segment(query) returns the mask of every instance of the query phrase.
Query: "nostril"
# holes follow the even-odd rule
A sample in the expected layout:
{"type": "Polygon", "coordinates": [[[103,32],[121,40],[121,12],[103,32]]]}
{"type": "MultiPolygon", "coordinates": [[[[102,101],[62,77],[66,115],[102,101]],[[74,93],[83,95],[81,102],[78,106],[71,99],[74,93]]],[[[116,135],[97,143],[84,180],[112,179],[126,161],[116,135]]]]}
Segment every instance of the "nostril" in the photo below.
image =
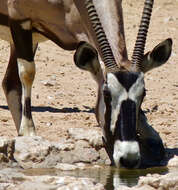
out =
{"type": "Polygon", "coordinates": [[[139,159],[131,159],[131,160],[126,158],[122,158],[124,157],[120,158],[120,162],[122,166],[126,168],[131,168],[129,169],[133,168],[136,168],[138,165],[140,161],[139,159]]]}

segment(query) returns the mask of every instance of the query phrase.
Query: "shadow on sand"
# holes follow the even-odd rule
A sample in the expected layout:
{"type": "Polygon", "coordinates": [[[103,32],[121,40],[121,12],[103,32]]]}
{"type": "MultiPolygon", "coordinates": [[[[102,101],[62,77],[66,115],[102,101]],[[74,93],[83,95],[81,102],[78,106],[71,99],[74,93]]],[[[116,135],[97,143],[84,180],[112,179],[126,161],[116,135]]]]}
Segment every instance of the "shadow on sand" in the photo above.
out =
{"type": "MultiPolygon", "coordinates": [[[[82,106],[85,108],[82,110],[76,107],[71,108],[69,107],[70,108],[66,107],[61,109],[49,106],[39,106],[33,107],[32,105],[32,112],[44,112],[59,113],[78,113],[82,112],[89,113],[94,113],[94,109],[87,106],[82,106]]],[[[6,106],[2,105],[1,107],[0,105],[0,109],[9,110],[8,107],[9,106],[6,106]]]]}

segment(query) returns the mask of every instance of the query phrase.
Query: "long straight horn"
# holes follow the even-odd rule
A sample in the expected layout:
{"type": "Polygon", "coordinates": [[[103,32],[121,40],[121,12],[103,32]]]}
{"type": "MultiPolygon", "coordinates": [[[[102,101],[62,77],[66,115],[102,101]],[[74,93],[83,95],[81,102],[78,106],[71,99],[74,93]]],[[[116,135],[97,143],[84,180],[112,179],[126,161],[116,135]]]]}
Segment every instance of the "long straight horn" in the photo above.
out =
{"type": "Polygon", "coordinates": [[[89,18],[90,21],[93,29],[96,35],[97,41],[100,49],[101,55],[103,58],[104,63],[106,67],[107,71],[113,71],[119,68],[116,62],[112,51],[103,28],[98,15],[96,11],[95,7],[93,3],[93,0],[85,0],[85,6],[87,10],[89,18]]]}
{"type": "Polygon", "coordinates": [[[154,0],[145,0],[144,7],[142,15],[141,22],[139,28],[135,45],[132,57],[132,63],[137,65],[139,66],[143,59],[145,46],[147,34],[149,26],[151,16],[154,0]]]}

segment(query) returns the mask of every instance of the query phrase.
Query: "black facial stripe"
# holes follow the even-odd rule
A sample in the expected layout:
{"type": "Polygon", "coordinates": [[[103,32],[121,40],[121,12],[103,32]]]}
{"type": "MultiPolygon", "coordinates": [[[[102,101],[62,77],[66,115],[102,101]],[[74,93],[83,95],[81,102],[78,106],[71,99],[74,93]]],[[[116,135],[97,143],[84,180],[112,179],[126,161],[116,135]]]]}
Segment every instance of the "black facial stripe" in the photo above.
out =
{"type": "Polygon", "coordinates": [[[107,153],[109,151],[111,155],[109,156],[112,156],[113,152],[114,139],[112,133],[110,129],[111,119],[112,108],[111,104],[112,98],[110,91],[106,90],[103,91],[104,97],[104,99],[106,107],[105,118],[105,123],[104,128],[106,141],[105,144],[105,149],[107,149],[107,153]]]}
{"type": "Polygon", "coordinates": [[[105,120],[105,126],[106,130],[110,131],[110,127],[111,119],[112,108],[111,104],[112,98],[110,91],[106,90],[103,91],[105,105],[106,105],[105,120]]]}
{"type": "Polygon", "coordinates": [[[115,76],[116,76],[118,80],[127,91],[129,91],[130,87],[135,83],[138,78],[138,73],[127,72],[123,72],[121,71],[115,74],[115,76]]]}
{"type": "Polygon", "coordinates": [[[4,14],[0,14],[0,25],[8,26],[8,17],[5,15],[4,14]]]}
{"type": "Polygon", "coordinates": [[[120,110],[120,115],[119,113],[118,119],[116,123],[116,126],[114,134],[115,134],[115,138],[120,140],[122,141],[126,140],[127,141],[135,140],[136,136],[136,103],[134,101],[130,100],[127,100],[122,102],[120,110]]]}

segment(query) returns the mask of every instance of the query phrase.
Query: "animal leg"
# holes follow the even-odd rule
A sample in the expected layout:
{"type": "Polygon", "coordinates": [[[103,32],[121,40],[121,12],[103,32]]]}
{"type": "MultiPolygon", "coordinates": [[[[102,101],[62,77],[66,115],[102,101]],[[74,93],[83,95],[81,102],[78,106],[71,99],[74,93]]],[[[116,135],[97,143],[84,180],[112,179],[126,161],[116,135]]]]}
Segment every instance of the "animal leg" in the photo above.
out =
{"type": "Polygon", "coordinates": [[[11,52],[8,66],[2,83],[3,89],[7,100],[8,106],[12,115],[14,121],[16,126],[17,132],[19,132],[20,124],[21,121],[22,107],[21,101],[22,91],[21,83],[19,78],[17,64],[17,59],[14,45],[11,44],[11,52]]]}
{"type": "Polygon", "coordinates": [[[31,136],[35,135],[35,128],[31,112],[31,90],[33,82],[35,75],[35,70],[34,57],[33,50],[32,37],[31,22],[28,20],[22,21],[10,20],[10,26],[13,39],[17,55],[17,59],[18,71],[20,80],[22,87],[22,100],[21,98],[22,106],[22,112],[20,126],[18,132],[19,136],[31,136]]]}

